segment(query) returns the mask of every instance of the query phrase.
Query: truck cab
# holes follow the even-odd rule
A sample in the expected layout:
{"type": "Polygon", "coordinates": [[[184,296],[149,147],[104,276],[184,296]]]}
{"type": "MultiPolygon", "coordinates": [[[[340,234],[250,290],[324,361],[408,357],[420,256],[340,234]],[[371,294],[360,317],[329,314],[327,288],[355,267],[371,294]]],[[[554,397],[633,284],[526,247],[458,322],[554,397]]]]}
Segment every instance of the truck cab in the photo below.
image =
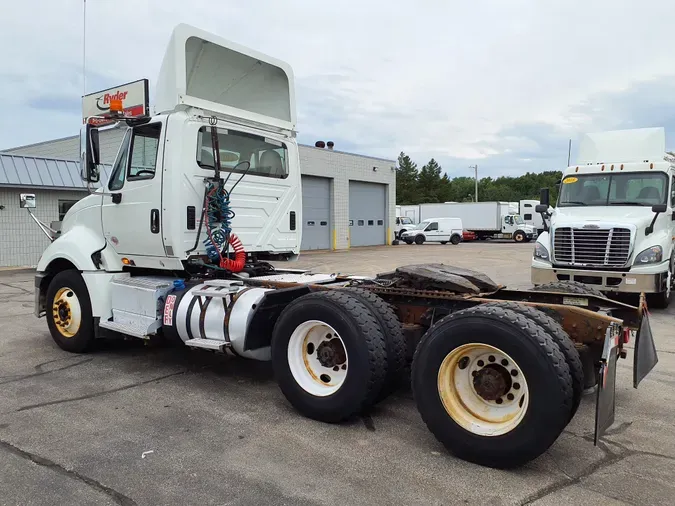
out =
{"type": "Polygon", "coordinates": [[[413,220],[409,217],[405,216],[397,216],[396,219],[395,237],[400,240],[401,234],[405,232],[414,226],[413,220]]]}
{"type": "Polygon", "coordinates": [[[547,211],[550,217],[550,229],[539,236],[532,261],[532,282],[536,285],[559,281],[578,281],[604,292],[646,293],[656,307],[668,307],[672,290],[675,234],[675,168],[665,160],[665,134],[663,129],[655,128],[587,134],[580,147],[580,162],[564,169],[556,207],[547,211]]]}

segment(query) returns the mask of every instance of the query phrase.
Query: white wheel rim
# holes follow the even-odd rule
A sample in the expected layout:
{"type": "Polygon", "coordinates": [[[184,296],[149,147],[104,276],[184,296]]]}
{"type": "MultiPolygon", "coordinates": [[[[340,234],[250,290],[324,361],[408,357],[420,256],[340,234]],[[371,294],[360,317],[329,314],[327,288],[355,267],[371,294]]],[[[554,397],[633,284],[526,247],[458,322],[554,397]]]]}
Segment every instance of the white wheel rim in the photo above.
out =
{"type": "Polygon", "coordinates": [[[72,338],[79,330],[82,319],[82,310],[77,296],[71,288],[67,287],[62,287],[57,292],[53,301],[52,307],[54,322],[59,333],[66,338],[72,338]]]}
{"type": "Polygon", "coordinates": [[[329,324],[316,320],[310,320],[299,325],[291,335],[288,346],[288,361],[291,373],[299,386],[311,395],[322,397],[328,396],[338,391],[344,383],[348,370],[348,360],[346,348],[340,336],[329,324]]]}
{"type": "Polygon", "coordinates": [[[507,354],[495,347],[481,343],[469,343],[456,348],[447,355],[441,364],[438,375],[438,391],[444,407],[449,416],[462,427],[474,434],[482,436],[498,436],[510,432],[518,426],[524,417],[529,404],[529,391],[526,379],[517,363],[507,354]]]}

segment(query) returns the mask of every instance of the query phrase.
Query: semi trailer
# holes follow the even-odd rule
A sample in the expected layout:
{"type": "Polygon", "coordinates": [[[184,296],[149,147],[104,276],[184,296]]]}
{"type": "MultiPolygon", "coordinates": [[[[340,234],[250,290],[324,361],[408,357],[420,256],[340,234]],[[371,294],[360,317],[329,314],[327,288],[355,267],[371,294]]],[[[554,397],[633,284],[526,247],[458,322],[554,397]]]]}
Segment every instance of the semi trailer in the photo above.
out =
{"type": "Polygon", "coordinates": [[[479,239],[493,238],[498,239],[512,239],[516,242],[528,242],[537,237],[536,229],[531,225],[526,224],[521,216],[514,212],[513,207],[509,202],[481,202],[453,203],[448,202],[435,204],[420,204],[420,221],[438,217],[452,217],[461,219],[465,229],[475,233],[479,239]]]}
{"type": "MultiPolygon", "coordinates": [[[[658,362],[645,304],[632,306],[607,299],[577,283],[556,283],[531,290],[509,290],[478,272],[439,264],[402,266],[372,277],[303,271],[284,267],[299,255],[302,227],[293,74],[288,64],[188,25],[174,28],[159,74],[153,113],[134,114],[127,105],[114,100],[109,113],[88,118],[81,132],[81,173],[92,192],[67,211],[57,236],[52,228],[40,225],[52,241],[41,256],[35,277],[35,315],[46,319],[52,339],[63,349],[78,354],[92,349],[100,338],[169,339],[188,350],[204,350],[271,362],[281,393],[300,414],[330,424],[367,411],[407,381],[411,384],[417,410],[432,433],[456,456],[486,466],[506,468],[525,464],[547,450],[574,416],[585,388],[596,384],[595,443],[614,422],[614,383],[619,359],[628,357],[626,343],[634,341],[633,383],[635,388],[658,362]],[[110,121],[126,131],[109,177],[101,181],[97,124],[110,121]]],[[[38,204],[32,195],[23,195],[22,206],[29,210],[38,204]]]]}

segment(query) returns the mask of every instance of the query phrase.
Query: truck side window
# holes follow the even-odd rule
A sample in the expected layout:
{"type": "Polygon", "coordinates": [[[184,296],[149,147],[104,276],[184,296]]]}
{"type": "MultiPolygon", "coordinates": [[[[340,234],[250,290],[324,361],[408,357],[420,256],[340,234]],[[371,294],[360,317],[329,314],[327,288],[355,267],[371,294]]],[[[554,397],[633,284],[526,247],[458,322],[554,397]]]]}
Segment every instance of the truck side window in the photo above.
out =
{"type": "Polygon", "coordinates": [[[110,191],[115,191],[119,190],[124,186],[125,170],[127,165],[130,139],[131,139],[131,129],[129,128],[126,132],[124,137],[117,157],[114,163],[108,186],[110,191]]]}
{"type": "Polygon", "coordinates": [[[436,222],[432,222],[428,227],[426,230],[429,231],[437,231],[438,229],[438,223],[436,222]]]}
{"type": "Polygon", "coordinates": [[[131,146],[131,162],[128,169],[128,180],[149,179],[154,178],[156,166],[161,128],[161,123],[155,123],[134,128],[131,146]]]}
{"type": "MultiPolygon", "coordinates": [[[[217,128],[217,134],[220,156],[221,170],[225,172],[245,173],[251,175],[284,179],[288,177],[288,154],[286,145],[282,142],[270,138],[223,128],[217,128]],[[250,167],[241,162],[250,162],[250,167]]],[[[211,127],[200,127],[197,138],[197,164],[203,169],[214,170],[215,166],[211,127]]]]}
{"type": "Polygon", "coordinates": [[[532,215],[530,214],[525,214],[524,217],[525,220],[532,220],[532,215]]]}

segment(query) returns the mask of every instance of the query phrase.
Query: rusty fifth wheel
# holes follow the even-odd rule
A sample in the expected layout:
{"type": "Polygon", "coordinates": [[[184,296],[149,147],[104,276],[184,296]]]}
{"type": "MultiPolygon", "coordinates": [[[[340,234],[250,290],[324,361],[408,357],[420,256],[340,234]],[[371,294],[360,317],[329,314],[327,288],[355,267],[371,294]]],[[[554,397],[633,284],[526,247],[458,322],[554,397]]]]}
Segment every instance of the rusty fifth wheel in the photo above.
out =
{"type": "Polygon", "coordinates": [[[307,294],[290,303],[282,312],[274,328],[272,340],[272,363],[278,384],[286,398],[299,412],[313,419],[329,422],[337,422],[369,408],[374,403],[384,384],[387,370],[387,355],[384,337],[375,315],[355,296],[347,292],[337,291],[326,291],[307,294]]]}
{"type": "Polygon", "coordinates": [[[430,328],[418,345],[412,365],[412,387],[419,412],[432,433],[453,453],[463,459],[489,467],[508,468],[524,464],[544,452],[556,439],[569,421],[573,403],[572,377],[565,359],[550,334],[531,319],[510,309],[486,305],[458,311],[444,318],[430,328]]]}

